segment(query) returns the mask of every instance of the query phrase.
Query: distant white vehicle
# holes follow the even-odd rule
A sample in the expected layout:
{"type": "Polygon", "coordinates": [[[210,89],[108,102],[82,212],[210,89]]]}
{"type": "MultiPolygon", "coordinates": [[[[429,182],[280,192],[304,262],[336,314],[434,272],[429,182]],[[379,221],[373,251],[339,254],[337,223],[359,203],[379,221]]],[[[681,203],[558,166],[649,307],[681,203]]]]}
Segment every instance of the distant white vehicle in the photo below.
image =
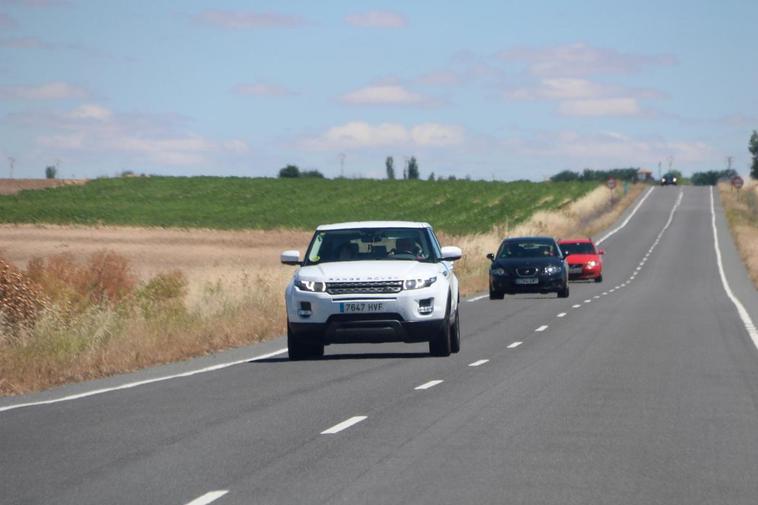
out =
{"type": "Polygon", "coordinates": [[[393,221],[365,221],[318,226],[303,259],[295,249],[281,253],[281,263],[300,266],[285,290],[287,317],[289,358],[294,360],[323,356],[325,343],[428,342],[431,355],[444,356],[460,350],[459,289],[452,262],[462,257],[461,249],[457,247],[441,247],[430,225],[426,223],[393,221]]]}

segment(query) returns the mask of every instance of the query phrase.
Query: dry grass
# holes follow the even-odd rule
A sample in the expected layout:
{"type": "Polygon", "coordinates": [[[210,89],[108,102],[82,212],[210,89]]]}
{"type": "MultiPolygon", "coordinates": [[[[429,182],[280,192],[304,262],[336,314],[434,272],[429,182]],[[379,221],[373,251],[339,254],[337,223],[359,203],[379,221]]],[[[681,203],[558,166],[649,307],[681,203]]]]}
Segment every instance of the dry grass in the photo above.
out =
{"type": "Polygon", "coordinates": [[[747,181],[743,188],[739,191],[734,190],[730,183],[721,183],[718,188],[721,202],[725,210],[730,227],[739,251],[755,286],[758,290],[758,181],[747,181]]]}
{"type": "MultiPolygon", "coordinates": [[[[0,330],[0,394],[20,394],[64,383],[90,379],[196,356],[281,335],[285,330],[283,289],[292,274],[292,268],[279,264],[279,254],[283,249],[298,248],[303,251],[310,237],[311,231],[244,231],[180,230],[0,225],[0,254],[16,266],[7,267],[31,286],[39,286],[51,302],[36,314],[36,324],[14,331],[0,330]],[[119,253],[103,251],[104,246],[119,253]]],[[[612,222],[645,187],[634,185],[628,195],[609,206],[607,188],[601,187],[557,212],[535,214],[529,221],[511,229],[503,227],[484,234],[440,237],[444,244],[460,245],[465,257],[455,265],[463,296],[486,289],[488,261],[484,255],[494,250],[506,235],[543,234],[558,236],[590,234],[612,222]]]]}

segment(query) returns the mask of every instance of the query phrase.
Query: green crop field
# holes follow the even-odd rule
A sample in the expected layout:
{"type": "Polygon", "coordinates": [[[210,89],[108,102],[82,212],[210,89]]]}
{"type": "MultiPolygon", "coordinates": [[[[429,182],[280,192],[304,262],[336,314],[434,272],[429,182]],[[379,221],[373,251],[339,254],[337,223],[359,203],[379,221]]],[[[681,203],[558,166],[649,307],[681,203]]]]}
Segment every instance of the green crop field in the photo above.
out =
{"type": "Polygon", "coordinates": [[[593,182],[537,183],[530,182],[450,181],[343,179],[291,179],[212,177],[136,177],[93,180],[84,185],[21,192],[15,195],[0,196],[0,222],[98,225],[116,225],[229,229],[255,228],[260,229],[285,228],[313,229],[317,224],[357,220],[414,220],[430,222],[436,229],[452,233],[485,232],[497,224],[521,222],[538,209],[554,209],[589,192],[598,185],[593,182]]]}

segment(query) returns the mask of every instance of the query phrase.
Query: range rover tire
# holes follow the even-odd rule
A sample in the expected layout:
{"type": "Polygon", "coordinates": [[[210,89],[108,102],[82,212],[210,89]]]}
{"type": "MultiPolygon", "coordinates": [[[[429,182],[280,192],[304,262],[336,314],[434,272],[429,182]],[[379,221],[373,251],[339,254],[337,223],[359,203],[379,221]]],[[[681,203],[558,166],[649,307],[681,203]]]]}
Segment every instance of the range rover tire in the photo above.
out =
{"type": "Polygon", "coordinates": [[[450,302],[448,298],[448,303],[445,318],[439,331],[429,340],[429,351],[432,356],[443,357],[449,356],[451,352],[451,335],[450,312],[450,302]]]}
{"type": "Polygon", "coordinates": [[[324,347],[323,343],[305,341],[293,333],[288,325],[287,339],[288,345],[288,353],[289,359],[294,361],[322,357],[324,353],[324,347]]]}
{"type": "Polygon", "coordinates": [[[455,318],[452,326],[450,332],[450,345],[452,353],[458,353],[460,350],[461,342],[459,314],[459,309],[456,309],[455,318]]]}

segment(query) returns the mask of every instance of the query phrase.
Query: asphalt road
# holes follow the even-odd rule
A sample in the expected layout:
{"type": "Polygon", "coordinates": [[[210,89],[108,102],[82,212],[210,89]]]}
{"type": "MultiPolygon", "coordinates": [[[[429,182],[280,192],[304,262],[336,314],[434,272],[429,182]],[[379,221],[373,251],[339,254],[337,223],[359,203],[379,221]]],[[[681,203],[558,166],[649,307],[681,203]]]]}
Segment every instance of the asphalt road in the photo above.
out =
{"type": "MultiPolygon", "coordinates": [[[[4,504],[399,504],[751,504],[758,504],[758,350],[722,283],[714,244],[709,188],[655,188],[622,228],[605,240],[605,282],[572,284],[568,300],[547,296],[506,296],[505,301],[476,300],[462,303],[462,352],[449,358],[428,358],[426,346],[397,344],[330,346],[323,361],[288,362],[284,353],[196,374],[53,403],[6,409],[12,405],[50,400],[182,372],[281,349],[282,340],[215,357],[0,402],[0,502],[4,504]]],[[[758,321],[758,294],[746,277],[716,201],[716,225],[723,268],[732,292],[754,321],[758,321]]]]}

